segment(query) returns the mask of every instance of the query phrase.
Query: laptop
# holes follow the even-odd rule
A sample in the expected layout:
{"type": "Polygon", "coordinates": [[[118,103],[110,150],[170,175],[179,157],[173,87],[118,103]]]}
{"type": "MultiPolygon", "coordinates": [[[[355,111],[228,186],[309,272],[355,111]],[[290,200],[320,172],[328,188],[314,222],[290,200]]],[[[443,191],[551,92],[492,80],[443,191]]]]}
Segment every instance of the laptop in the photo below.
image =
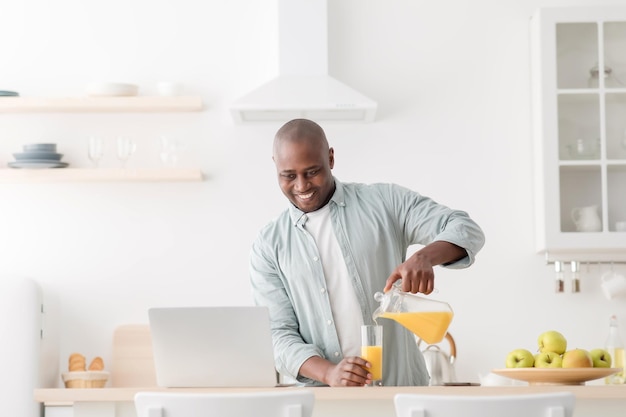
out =
{"type": "Polygon", "coordinates": [[[157,385],[163,387],[179,388],[208,387],[273,387],[277,385],[277,376],[273,355],[268,308],[259,306],[228,306],[226,307],[172,307],[150,308],[148,312],[152,342],[157,385]]]}

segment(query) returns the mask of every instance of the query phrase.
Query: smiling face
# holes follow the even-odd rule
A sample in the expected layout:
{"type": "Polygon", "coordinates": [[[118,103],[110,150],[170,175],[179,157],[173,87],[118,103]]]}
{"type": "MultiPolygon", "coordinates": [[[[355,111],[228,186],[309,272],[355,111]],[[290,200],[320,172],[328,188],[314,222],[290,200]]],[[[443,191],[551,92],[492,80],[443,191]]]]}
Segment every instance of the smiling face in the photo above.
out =
{"type": "Polygon", "coordinates": [[[325,205],[330,199],[335,189],[334,181],[331,171],[334,165],[334,151],[329,147],[324,133],[320,126],[310,120],[298,119],[285,124],[278,132],[274,141],[273,159],[277,170],[279,186],[289,201],[305,213],[317,210],[325,205]]]}

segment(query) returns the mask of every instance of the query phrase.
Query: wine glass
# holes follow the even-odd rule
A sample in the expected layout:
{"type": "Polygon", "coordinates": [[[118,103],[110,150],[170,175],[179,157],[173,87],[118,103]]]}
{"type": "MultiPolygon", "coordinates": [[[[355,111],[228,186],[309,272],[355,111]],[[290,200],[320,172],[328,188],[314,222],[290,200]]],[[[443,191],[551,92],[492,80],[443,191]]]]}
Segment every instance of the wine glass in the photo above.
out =
{"type": "Polygon", "coordinates": [[[94,168],[98,168],[100,160],[101,160],[104,154],[104,139],[100,136],[94,135],[89,137],[88,146],[88,156],[94,165],[94,168]]]}
{"type": "Polygon", "coordinates": [[[136,143],[130,138],[126,136],[119,136],[117,139],[117,156],[121,163],[121,167],[125,168],[128,160],[134,153],[136,150],[136,143]]]}
{"type": "Polygon", "coordinates": [[[178,162],[179,156],[179,152],[185,149],[186,145],[178,139],[165,136],[161,136],[160,139],[161,145],[161,149],[160,156],[161,160],[166,167],[176,167],[178,162]]]}

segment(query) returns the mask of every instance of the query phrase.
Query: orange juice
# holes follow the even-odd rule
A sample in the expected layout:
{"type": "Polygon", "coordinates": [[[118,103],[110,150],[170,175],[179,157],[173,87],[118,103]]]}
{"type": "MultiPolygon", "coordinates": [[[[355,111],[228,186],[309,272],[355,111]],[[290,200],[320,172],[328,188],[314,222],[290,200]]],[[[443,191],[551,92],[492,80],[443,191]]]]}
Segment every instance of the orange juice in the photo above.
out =
{"type": "Polygon", "coordinates": [[[386,318],[394,320],[415,334],[427,343],[432,344],[441,341],[445,335],[454,313],[447,311],[433,311],[431,312],[406,312],[398,313],[384,312],[380,317],[386,318]]]}
{"type": "Polygon", "coordinates": [[[372,365],[369,371],[372,375],[372,380],[382,380],[382,346],[361,346],[361,357],[366,360],[372,365]]]}

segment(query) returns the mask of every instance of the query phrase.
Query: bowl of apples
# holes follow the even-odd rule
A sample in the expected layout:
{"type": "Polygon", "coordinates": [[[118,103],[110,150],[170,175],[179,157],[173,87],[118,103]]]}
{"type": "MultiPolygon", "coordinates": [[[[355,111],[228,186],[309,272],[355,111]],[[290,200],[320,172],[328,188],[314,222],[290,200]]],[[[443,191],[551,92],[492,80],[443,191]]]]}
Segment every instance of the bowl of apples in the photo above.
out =
{"type": "Polygon", "coordinates": [[[586,382],[623,372],[622,368],[611,368],[612,361],[610,353],[606,349],[598,348],[589,350],[578,348],[567,350],[567,339],[559,331],[551,330],[541,333],[538,339],[538,353],[534,354],[529,349],[521,348],[510,351],[505,358],[505,368],[493,369],[492,373],[517,380],[524,381],[531,385],[584,385],[586,382]]]}

